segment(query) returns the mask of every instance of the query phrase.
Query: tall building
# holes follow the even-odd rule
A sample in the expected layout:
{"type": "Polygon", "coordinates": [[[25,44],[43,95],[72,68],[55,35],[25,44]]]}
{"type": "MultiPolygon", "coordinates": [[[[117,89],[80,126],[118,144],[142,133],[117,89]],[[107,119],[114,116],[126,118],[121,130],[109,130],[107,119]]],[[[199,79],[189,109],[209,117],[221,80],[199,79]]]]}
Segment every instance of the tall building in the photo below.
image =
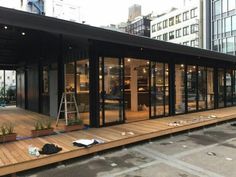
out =
{"type": "Polygon", "coordinates": [[[236,55],[236,1],[234,0],[211,0],[211,8],[212,16],[211,20],[212,20],[211,26],[212,24],[212,29],[211,44],[212,50],[229,54],[236,55]]]}
{"type": "Polygon", "coordinates": [[[42,15],[58,18],[65,20],[76,22],[81,22],[80,17],[80,11],[79,2],[76,0],[10,0],[12,1],[6,0],[0,0],[0,6],[17,9],[17,10],[21,10],[42,15]]]}
{"type": "Polygon", "coordinates": [[[137,4],[135,4],[130,7],[129,8],[128,21],[132,21],[136,19],[135,18],[142,15],[141,10],[141,6],[137,4]]]}
{"type": "Polygon", "coordinates": [[[210,31],[210,20],[209,16],[208,11],[204,10],[208,7],[209,2],[201,0],[190,0],[185,2],[184,7],[179,9],[173,8],[168,12],[158,17],[151,22],[151,38],[159,40],[162,40],[175,43],[194,47],[198,47],[208,49],[210,49],[210,43],[209,39],[210,31]]]}

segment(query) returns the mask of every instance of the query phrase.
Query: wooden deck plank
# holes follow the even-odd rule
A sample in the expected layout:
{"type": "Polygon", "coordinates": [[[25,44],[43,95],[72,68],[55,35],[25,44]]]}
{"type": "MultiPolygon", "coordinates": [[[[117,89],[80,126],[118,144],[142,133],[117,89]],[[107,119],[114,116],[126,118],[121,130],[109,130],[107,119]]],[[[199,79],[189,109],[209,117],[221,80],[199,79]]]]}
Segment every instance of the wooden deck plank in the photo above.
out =
{"type": "MultiPolygon", "coordinates": [[[[86,130],[67,133],[38,138],[22,140],[11,143],[4,144],[0,144],[0,175],[3,175],[33,168],[81,156],[124,145],[164,135],[194,128],[211,124],[213,124],[227,120],[236,119],[236,111],[235,106],[231,108],[226,108],[219,110],[214,110],[197,113],[193,113],[186,115],[180,115],[158,119],[148,120],[137,122],[96,129],[94,128],[86,130]],[[31,145],[41,148],[46,143],[54,143],[62,147],[63,151],[57,154],[51,155],[49,156],[43,155],[37,158],[28,154],[28,146],[31,145]],[[71,141],[82,138],[97,138],[105,141],[105,143],[93,146],[89,148],[74,147],[71,141]],[[199,118],[199,116],[207,116],[213,114],[218,116],[212,119],[203,119],[198,122],[194,122],[194,119],[199,118]],[[168,123],[176,121],[184,121],[184,123],[179,126],[169,126],[168,123]],[[121,135],[122,132],[132,132],[135,134],[131,135],[126,134],[125,136],[121,135]]],[[[36,120],[41,115],[27,112],[21,112],[28,119],[36,120]]],[[[20,128],[24,127],[28,127],[32,124],[25,119],[23,120],[16,121],[17,124],[23,123],[27,124],[19,126],[20,128]]],[[[3,120],[12,119],[14,113],[3,116],[3,120]]],[[[22,132],[26,134],[23,130],[22,132]]]]}

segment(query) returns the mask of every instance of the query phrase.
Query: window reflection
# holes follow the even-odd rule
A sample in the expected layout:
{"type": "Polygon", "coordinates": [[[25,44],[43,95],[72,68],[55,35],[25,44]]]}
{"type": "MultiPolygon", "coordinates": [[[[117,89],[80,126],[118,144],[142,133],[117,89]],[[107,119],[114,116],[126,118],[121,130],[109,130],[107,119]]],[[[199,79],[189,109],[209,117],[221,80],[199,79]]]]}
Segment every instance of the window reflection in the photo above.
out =
{"type": "Polygon", "coordinates": [[[207,108],[209,109],[213,109],[214,107],[214,90],[213,83],[214,79],[213,75],[214,77],[214,72],[213,68],[207,68],[207,108]]]}
{"type": "Polygon", "coordinates": [[[177,114],[184,113],[185,111],[185,89],[184,85],[185,77],[185,72],[184,65],[182,64],[180,65],[175,65],[175,91],[176,95],[175,102],[175,113],[177,114]]]}
{"type": "Polygon", "coordinates": [[[225,94],[224,87],[225,83],[224,85],[224,69],[218,69],[218,107],[224,107],[225,94]]]}
{"type": "Polygon", "coordinates": [[[188,111],[192,111],[196,110],[197,92],[197,88],[196,75],[197,77],[196,72],[196,66],[189,66],[188,64],[187,69],[187,89],[188,105],[187,103],[188,107],[188,111]]]}
{"type": "Polygon", "coordinates": [[[206,109],[206,102],[207,94],[206,96],[207,92],[207,71],[205,67],[200,67],[199,65],[198,70],[198,95],[199,93],[198,100],[199,100],[198,104],[198,108],[199,110],[206,109]]]}

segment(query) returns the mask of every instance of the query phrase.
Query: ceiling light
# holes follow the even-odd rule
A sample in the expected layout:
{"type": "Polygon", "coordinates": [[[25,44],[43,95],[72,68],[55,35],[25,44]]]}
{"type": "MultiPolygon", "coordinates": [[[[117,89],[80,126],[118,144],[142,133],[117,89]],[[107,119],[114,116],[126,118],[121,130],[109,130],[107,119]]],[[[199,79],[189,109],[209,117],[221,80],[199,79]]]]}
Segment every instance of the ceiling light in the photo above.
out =
{"type": "Polygon", "coordinates": [[[181,67],[184,67],[184,64],[181,64],[181,67]]]}
{"type": "Polygon", "coordinates": [[[4,29],[8,29],[8,27],[6,26],[4,26],[4,29]]]}
{"type": "Polygon", "coordinates": [[[130,62],[132,60],[129,59],[126,61],[130,62]]]}
{"type": "Polygon", "coordinates": [[[24,36],[26,35],[25,32],[20,33],[24,36]]]}

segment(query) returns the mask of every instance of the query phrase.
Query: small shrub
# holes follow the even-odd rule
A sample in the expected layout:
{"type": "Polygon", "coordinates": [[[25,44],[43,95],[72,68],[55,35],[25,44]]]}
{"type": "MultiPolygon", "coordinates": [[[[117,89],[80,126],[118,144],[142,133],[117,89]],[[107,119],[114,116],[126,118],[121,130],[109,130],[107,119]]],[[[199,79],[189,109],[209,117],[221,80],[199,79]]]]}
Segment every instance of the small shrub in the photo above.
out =
{"type": "Polygon", "coordinates": [[[49,119],[45,121],[45,128],[48,129],[52,129],[52,123],[50,119],[49,119]]]}
{"type": "Polygon", "coordinates": [[[45,121],[39,120],[37,120],[34,127],[35,130],[41,130],[52,129],[52,124],[50,119],[49,119],[45,121]]]}
{"type": "Polygon", "coordinates": [[[72,118],[74,119],[69,119],[68,122],[68,126],[77,125],[83,125],[83,121],[82,120],[77,118],[72,118]]]}
{"type": "Polygon", "coordinates": [[[14,132],[14,127],[12,123],[7,124],[5,123],[1,125],[3,126],[0,127],[1,133],[1,135],[5,136],[3,135],[13,134],[14,132]]]}

